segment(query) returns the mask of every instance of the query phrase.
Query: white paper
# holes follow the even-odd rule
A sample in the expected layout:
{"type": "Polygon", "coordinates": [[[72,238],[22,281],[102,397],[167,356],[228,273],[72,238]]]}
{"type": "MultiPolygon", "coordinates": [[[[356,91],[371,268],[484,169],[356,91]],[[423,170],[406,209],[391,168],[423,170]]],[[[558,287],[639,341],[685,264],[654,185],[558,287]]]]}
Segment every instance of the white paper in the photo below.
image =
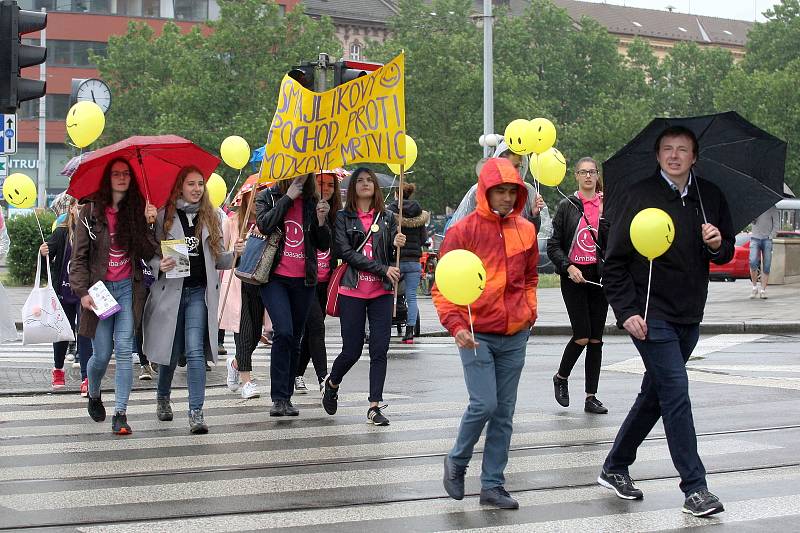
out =
{"type": "Polygon", "coordinates": [[[164,258],[171,257],[176,260],[176,267],[166,273],[166,278],[170,279],[190,277],[190,271],[189,251],[185,240],[180,239],[168,240],[161,241],[162,255],[164,258]]]}
{"type": "Polygon", "coordinates": [[[99,281],[88,289],[88,293],[92,298],[94,302],[94,311],[101,320],[109,317],[121,310],[121,307],[108,290],[102,281],[99,281]]]}

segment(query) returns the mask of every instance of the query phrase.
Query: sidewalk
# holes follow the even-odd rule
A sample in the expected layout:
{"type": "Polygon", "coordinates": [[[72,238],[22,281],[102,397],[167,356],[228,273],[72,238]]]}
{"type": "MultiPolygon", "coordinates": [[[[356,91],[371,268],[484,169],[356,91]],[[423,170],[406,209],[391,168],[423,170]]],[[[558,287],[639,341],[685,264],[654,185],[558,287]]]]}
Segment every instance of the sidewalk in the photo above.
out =
{"type": "MultiPolygon", "coordinates": [[[[732,333],[800,333],[800,283],[794,284],[768,286],[768,300],[750,300],[750,283],[746,279],[733,282],[711,282],[704,320],[701,326],[701,332],[707,334],[732,333]]],[[[538,290],[538,318],[533,332],[542,335],[570,335],[571,331],[565,306],[558,287],[538,290]]],[[[419,297],[419,302],[421,321],[421,332],[423,336],[447,336],[446,330],[441,325],[430,297],[419,297]]],[[[9,297],[19,328],[21,308],[30,291],[29,287],[7,287],[9,297]]],[[[606,334],[622,334],[625,332],[616,327],[613,314],[609,309],[606,334]]],[[[339,335],[339,320],[329,318],[325,323],[329,335],[339,335]]]]}

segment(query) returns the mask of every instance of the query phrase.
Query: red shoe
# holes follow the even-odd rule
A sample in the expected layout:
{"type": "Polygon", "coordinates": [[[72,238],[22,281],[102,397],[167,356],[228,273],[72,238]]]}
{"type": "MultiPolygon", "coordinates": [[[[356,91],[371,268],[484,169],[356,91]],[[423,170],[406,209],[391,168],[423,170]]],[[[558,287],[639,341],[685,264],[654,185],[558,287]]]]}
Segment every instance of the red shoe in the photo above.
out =
{"type": "Polygon", "coordinates": [[[80,389],[80,395],[83,397],[88,397],[88,377],[84,378],[81,384],[80,389]]]}
{"type": "Polygon", "coordinates": [[[58,369],[54,368],[52,371],[52,380],[51,384],[53,389],[62,388],[65,386],[65,374],[63,369],[58,369]]]}

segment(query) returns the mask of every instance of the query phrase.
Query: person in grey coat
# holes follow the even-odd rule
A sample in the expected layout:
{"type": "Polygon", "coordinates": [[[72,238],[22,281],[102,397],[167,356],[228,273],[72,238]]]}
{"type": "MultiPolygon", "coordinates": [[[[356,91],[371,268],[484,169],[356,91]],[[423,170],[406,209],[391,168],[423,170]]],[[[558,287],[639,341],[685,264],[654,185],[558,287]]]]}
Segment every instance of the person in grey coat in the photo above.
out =
{"type": "Polygon", "coordinates": [[[222,239],[221,219],[218,212],[210,203],[201,171],[194,167],[184,167],[179,173],[170,199],[165,207],[159,211],[156,222],[155,235],[159,243],[166,240],[182,240],[187,244],[189,259],[189,271],[180,277],[172,277],[177,266],[175,257],[163,257],[161,251],[150,261],[154,272],[160,272],[152,286],[145,307],[143,324],[145,352],[151,361],[159,364],[156,413],[159,420],[166,421],[173,419],[170,398],[172,380],[180,355],[186,354],[190,429],[192,433],[206,433],[208,429],[203,414],[206,376],[204,355],[209,352],[216,363],[217,357],[217,317],[219,297],[219,277],[217,271],[233,268],[234,253],[240,254],[244,246],[243,241],[238,239],[233,251],[225,251],[222,239]]]}

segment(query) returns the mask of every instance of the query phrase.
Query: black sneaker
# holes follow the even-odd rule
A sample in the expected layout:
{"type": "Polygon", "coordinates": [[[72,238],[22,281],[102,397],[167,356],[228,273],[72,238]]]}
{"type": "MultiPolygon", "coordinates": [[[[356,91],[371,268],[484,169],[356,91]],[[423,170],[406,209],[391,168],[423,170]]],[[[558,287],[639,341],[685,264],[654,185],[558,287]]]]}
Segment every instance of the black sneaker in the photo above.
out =
{"type": "Polygon", "coordinates": [[[87,409],[90,416],[95,422],[103,422],[106,418],[106,413],[101,397],[96,398],[88,397],[88,405],[87,409]]]}
{"type": "Polygon", "coordinates": [[[568,380],[566,379],[559,378],[558,375],[554,375],[553,378],[555,398],[558,404],[564,407],[569,407],[569,401],[568,380]]]}
{"type": "Polygon", "coordinates": [[[724,511],[723,505],[715,495],[709,492],[705,487],[690,494],[686,499],[682,509],[683,513],[691,514],[696,517],[707,517],[724,511]]]}
{"type": "Polygon", "coordinates": [[[333,388],[330,384],[330,375],[325,378],[323,395],[322,400],[322,405],[327,414],[332,415],[336,413],[338,405],[338,388],[333,388]]]}
{"type": "Polygon", "coordinates": [[[450,456],[445,456],[444,463],[444,472],[443,481],[444,489],[450,497],[456,500],[462,500],[464,496],[464,479],[467,466],[461,466],[455,465],[449,457],[450,456]]]}
{"type": "Polygon", "coordinates": [[[598,414],[607,414],[608,410],[596,397],[592,396],[586,399],[585,404],[584,411],[589,413],[598,414]]]}
{"type": "Polygon", "coordinates": [[[631,500],[642,499],[644,494],[640,489],[636,488],[632,479],[628,474],[612,473],[607,473],[604,469],[596,480],[599,484],[614,491],[619,498],[631,500]]]}
{"type": "Polygon", "coordinates": [[[299,411],[293,406],[289,400],[277,400],[273,402],[273,405],[269,412],[270,416],[299,416],[299,411]]]}
{"type": "Polygon", "coordinates": [[[173,421],[173,413],[170,402],[169,398],[158,397],[157,400],[157,405],[156,412],[158,420],[163,421],[173,421]]]}
{"type": "Polygon", "coordinates": [[[374,425],[379,426],[389,426],[389,419],[382,414],[382,409],[387,407],[387,405],[382,406],[375,406],[369,408],[367,414],[368,422],[374,425]]]}
{"type": "Polygon", "coordinates": [[[218,354],[221,355],[227,355],[227,351],[223,344],[219,344],[218,347],[218,354]]]}
{"type": "Polygon", "coordinates": [[[299,410],[293,406],[293,405],[290,400],[286,400],[284,404],[284,414],[287,416],[298,416],[299,414],[299,410]]]}
{"type": "Polygon", "coordinates": [[[500,486],[489,489],[481,489],[480,496],[480,504],[485,505],[491,505],[503,509],[518,509],[519,505],[518,501],[511,497],[509,493],[505,490],[503,486],[500,486]]]}
{"type": "Polygon", "coordinates": [[[204,434],[208,433],[208,427],[204,420],[204,415],[202,409],[196,410],[190,410],[189,414],[190,432],[193,434],[204,434]]]}
{"type": "Polygon", "coordinates": [[[112,433],[119,435],[129,435],[133,432],[127,422],[127,418],[126,413],[122,412],[115,412],[112,418],[112,433]]]}

